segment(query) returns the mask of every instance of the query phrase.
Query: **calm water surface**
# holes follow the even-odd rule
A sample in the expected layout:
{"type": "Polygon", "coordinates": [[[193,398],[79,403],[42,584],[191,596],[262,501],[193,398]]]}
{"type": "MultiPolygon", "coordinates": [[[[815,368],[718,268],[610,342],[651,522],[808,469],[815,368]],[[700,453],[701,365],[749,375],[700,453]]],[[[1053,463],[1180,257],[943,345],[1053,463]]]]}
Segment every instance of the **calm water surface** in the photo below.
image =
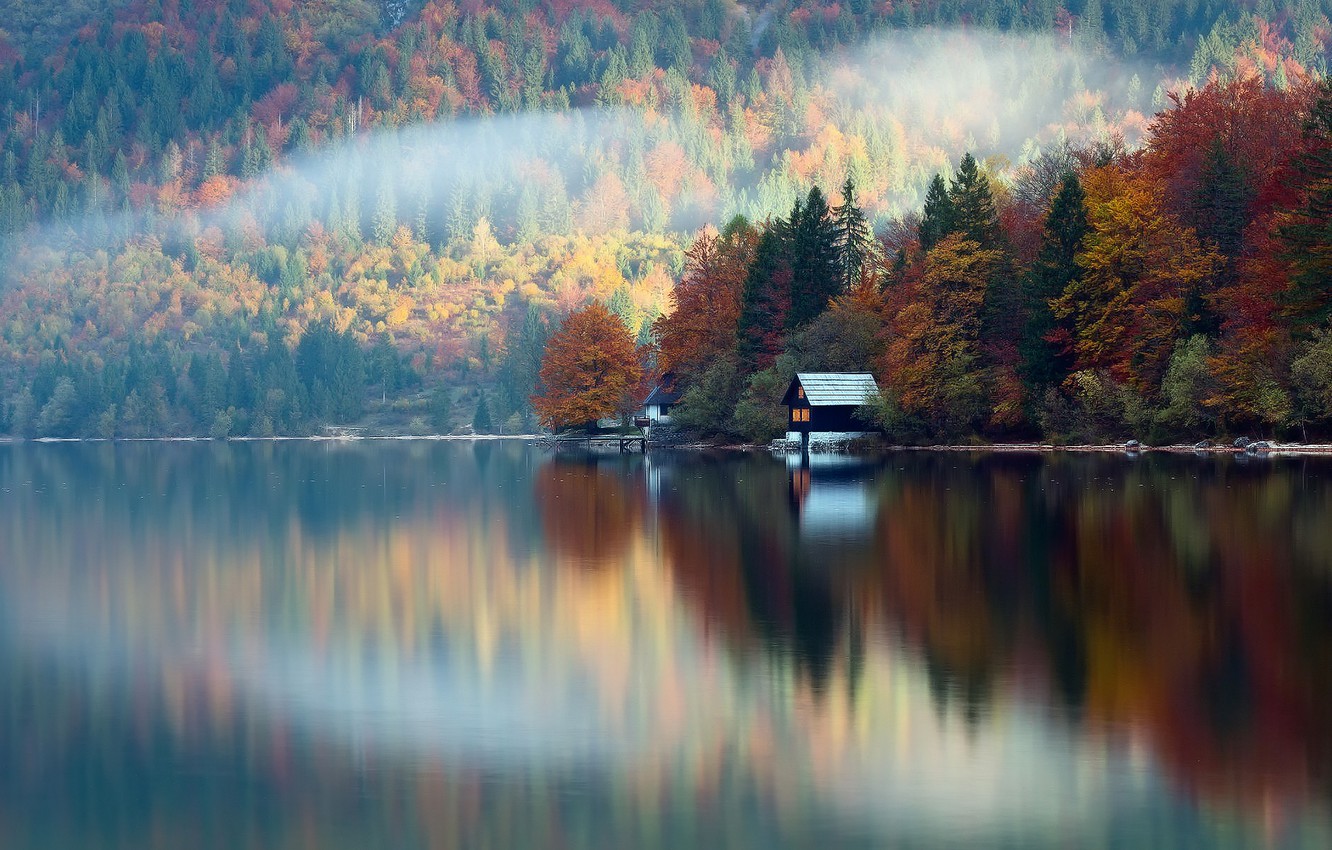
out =
{"type": "Polygon", "coordinates": [[[519,443],[0,445],[0,845],[6,848],[751,847],[1329,847],[1332,835],[1332,463],[1311,460],[895,455],[878,459],[816,458],[806,470],[764,455],[558,458],[519,443]]]}

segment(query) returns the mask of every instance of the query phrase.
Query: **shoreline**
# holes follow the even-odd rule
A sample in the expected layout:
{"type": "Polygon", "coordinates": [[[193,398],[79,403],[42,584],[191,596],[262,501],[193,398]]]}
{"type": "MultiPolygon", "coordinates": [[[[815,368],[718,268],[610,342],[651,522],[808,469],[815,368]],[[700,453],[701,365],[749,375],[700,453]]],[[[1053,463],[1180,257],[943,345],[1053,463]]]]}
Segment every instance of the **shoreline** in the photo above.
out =
{"type": "MultiPolygon", "coordinates": [[[[1241,456],[1255,458],[1281,456],[1332,456],[1332,443],[1283,443],[1264,441],[1267,446],[1256,451],[1225,445],[1202,447],[1185,444],[1127,446],[1123,444],[1094,444],[1060,445],[1040,443],[893,445],[850,446],[845,444],[822,447],[813,454],[869,454],[887,452],[983,453],[992,454],[1120,454],[1132,456],[1154,453],[1203,456],[1241,456]]],[[[538,434],[494,435],[422,435],[372,435],[237,437],[219,439],[203,436],[119,438],[56,438],[46,437],[30,439],[0,436],[0,445],[110,443],[259,443],[300,442],[325,443],[388,442],[392,441],[459,442],[521,441],[543,443],[548,441],[548,435],[538,434]]],[[[692,442],[677,444],[654,444],[657,451],[766,451],[776,454],[798,453],[798,449],[756,444],[720,444],[692,442]]]]}

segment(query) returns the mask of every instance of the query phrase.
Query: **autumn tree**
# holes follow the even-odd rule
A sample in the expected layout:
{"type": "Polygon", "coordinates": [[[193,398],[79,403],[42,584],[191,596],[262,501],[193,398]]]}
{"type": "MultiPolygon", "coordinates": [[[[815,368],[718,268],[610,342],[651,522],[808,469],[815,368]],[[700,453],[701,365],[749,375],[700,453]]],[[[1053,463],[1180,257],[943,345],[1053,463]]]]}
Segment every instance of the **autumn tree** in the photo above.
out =
{"type": "Polygon", "coordinates": [[[1076,261],[1082,272],[1054,303],[1055,317],[1071,321],[1076,369],[1107,368],[1113,377],[1149,397],[1156,395],[1171,355],[1187,324],[1190,295],[1209,280],[1220,264],[1217,253],[1201,245],[1193,231],[1161,209],[1158,190],[1151,180],[1129,174],[1117,166],[1091,169],[1084,178],[1090,229],[1076,261]]]}
{"type": "Polygon", "coordinates": [[[736,347],[736,333],[748,269],[758,238],[756,231],[741,218],[729,226],[722,234],[702,233],[686,253],[685,273],[671,291],[672,310],[658,319],[654,327],[658,344],[661,371],[674,373],[686,383],[706,369],[719,357],[730,355],[736,347]]]}
{"type": "Polygon", "coordinates": [[[531,400],[542,425],[554,429],[593,423],[599,418],[630,413],[640,400],[634,396],[642,376],[642,368],[633,338],[622,322],[600,303],[593,303],[569,316],[548,341],[540,375],[544,392],[531,400]]]}
{"type": "Polygon", "coordinates": [[[987,284],[1004,260],[1000,251],[982,249],[980,244],[953,233],[929,252],[915,298],[891,318],[891,332],[884,356],[883,374],[890,388],[896,393],[903,409],[928,421],[933,432],[958,437],[976,424],[985,410],[986,386],[981,345],[981,313],[987,284]]]}

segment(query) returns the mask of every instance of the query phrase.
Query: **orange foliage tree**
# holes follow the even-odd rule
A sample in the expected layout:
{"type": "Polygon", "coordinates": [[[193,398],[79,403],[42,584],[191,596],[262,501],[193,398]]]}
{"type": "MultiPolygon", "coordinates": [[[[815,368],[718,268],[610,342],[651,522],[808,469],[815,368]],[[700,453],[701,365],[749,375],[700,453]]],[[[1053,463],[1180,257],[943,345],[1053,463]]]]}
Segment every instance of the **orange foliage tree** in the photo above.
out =
{"type": "Polygon", "coordinates": [[[548,341],[540,372],[544,392],[532,398],[533,407],[543,425],[556,429],[593,422],[602,417],[627,414],[636,408],[643,369],[634,341],[624,323],[600,303],[594,303],[568,316],[558,332],[548,341]]]}
{"type": "Polygon", "coordinates": [[[708,233],[701,235],[686,254],[686,273],[670,294],[673,310],[656,321],[655,327],[659,348],[659,362],[663,372],[672,372],[687,379],[696,377],[718,358],[734,350],[744,284],[756,240],[755,230],[746,227],[737,229],[726,237],[708,233]]]}

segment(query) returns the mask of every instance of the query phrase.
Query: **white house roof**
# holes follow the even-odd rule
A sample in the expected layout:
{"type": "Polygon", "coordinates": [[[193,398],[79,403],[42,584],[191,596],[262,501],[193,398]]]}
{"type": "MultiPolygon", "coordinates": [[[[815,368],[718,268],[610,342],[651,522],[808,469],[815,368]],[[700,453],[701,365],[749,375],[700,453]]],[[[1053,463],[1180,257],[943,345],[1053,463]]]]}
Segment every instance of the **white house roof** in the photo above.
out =
{"type": "Polygon", "coordinates": [[[796,377],[811,406],[835,406],[864,404],[879,394],[879,390],[873,376],[868,373],[798,373],[796,377]]]}

